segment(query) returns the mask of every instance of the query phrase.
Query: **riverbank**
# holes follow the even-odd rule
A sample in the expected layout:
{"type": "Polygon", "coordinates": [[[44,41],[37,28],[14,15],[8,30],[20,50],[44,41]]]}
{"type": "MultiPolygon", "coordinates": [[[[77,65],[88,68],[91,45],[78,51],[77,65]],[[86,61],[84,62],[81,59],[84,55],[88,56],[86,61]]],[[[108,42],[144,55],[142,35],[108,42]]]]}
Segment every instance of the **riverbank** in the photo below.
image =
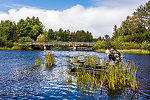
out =
{"type": "MultiPolygon", "coordinates": [[[[136,54],[150,54],[150,51],[141,49],[128,49],[130,50],[125,49],[123,50],[117,50],[121,53],[125,53],[136,54]]],[[[0,47],[0,50],[24,50],[24,49],[18,46],[15,46],[11,48],[7,47],[0,47]]],[[[105,52],[105,49],[98,49],[96,50],[93,51],[100,52],[105,52]]],[[[30,47],[27,47],[25,50],[29,51],[34,50],[30,47]]],[[[53,50],[58,49],[59,50],[63,48],[58,47],[60,48],[52,48],[53,50]]],[[[83,48],[85,47],[80,47],[80,49],[83,48]]],[[[71,48],[71,47],[70,46],[70,48],[71,48]]]]}
{"type": "MultiPolygon", "coordinates": [[[[136,54],[150,54],[150,51],[141,49],[128,49],[130,50],[125,49],[123,50],[117,50],[121,53],[125,53],[136,54]]],[[[105,52],[105,49],[96,49],[98,50],[94,50],[97,52],[105,52]]]]}
{"type": "Polygon", "coordinates": [[[31,47],[27,47],[25,48],[17,46],[14,46],[10,48],[8,47],[0,47],[0,50],[24,50],[31,51],[33,49],[31,47]]]}

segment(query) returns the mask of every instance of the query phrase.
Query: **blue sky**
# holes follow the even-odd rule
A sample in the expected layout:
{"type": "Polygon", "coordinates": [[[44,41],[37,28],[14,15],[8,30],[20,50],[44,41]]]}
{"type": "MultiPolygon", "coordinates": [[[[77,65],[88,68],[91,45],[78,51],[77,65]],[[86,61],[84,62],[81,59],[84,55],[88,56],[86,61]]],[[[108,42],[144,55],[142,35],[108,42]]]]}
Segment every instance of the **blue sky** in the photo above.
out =
{"type": "Polygon", "coordinates": [[[125,20],[127,16],[132,16],[132,14],[139,6],[144,4],[150,0],[0,0],[0,20],[8,20],[15,21],[16,23],[21,19],[26,19],[26,17],[34,17],[32,16],[38,17],[45,27],[46,30],[50,28],[54,30],[58,30],[59,28],[68,29],[71,31],[75,31],[80,30],[90,31],[93,35],[95,37],[103,36],[107,34],[111,36],[113,32],[113,28],[116,24],[119,27],[124,20],[125,20]]]}
{"type": "Polygon", "coordinates": [[[80,4],[78,5],[83,5],[85,7],[93,6],[93,1],[87,0],[0,0],[0,5],[1,11],[3,11],[7,12],[9,9],[14,8],[19,8],[24,6],[29,7],[35,7],[40,9],[55,10],[63,10],[69,8],[70,8],[75,5],[80,4]]]}

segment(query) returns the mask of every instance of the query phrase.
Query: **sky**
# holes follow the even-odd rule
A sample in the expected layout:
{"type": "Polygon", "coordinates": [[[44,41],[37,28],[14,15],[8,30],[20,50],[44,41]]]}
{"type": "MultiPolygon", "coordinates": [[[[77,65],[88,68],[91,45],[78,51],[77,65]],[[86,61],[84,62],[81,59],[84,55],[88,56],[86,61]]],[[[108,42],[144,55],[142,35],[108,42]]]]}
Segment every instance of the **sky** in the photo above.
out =
{"type": "Polygon", "coordinates": [[[113,28],[116,24],[118,27],[122,24],[120,23],[125,20],[127,16],[131,16],[132,14],[139,6],[144,4],[150,0],[0,0],[0,20],[8,20],[15,21],[16,23],[21,19],[26,19],[26,17],[34,17],[32,16],[38,17],[45,27],[46,30],[51,29],[55,30],[56,31],[60,29],[61,28],[65,30],[69,29],[69,30],[73,32],[79,30],[83,30],[91,32],[95,39],[96,37],[107,35],[105,34],[112,36],[113,30],[113,28]]]}

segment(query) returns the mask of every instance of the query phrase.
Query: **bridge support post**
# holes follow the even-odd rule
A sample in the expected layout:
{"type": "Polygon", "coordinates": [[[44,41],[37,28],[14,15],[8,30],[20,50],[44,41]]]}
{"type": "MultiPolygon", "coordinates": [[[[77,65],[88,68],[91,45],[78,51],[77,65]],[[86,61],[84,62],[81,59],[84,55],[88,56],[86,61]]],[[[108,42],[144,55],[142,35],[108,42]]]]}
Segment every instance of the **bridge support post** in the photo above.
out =
{"type": "Polygon", "coordinates": [[[46,51],[46,46],[44,44],[44,51],[46,51]]]}
{"type": "Polygon", "coordinates": [[[73,46],[73,51],[77,51],[77,46],[73,46]]]}

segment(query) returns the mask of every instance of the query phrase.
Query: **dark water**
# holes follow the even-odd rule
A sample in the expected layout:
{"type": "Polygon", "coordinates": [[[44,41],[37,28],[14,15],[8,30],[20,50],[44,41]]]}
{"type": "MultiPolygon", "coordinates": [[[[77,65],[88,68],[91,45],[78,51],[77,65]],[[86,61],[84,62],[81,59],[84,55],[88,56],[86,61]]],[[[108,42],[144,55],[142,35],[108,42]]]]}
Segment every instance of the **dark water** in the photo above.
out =
{"type": "MultiPolygon", "coordinates": [[[[42,62],[42,59],[47,51],[11,51],[4,50],[0,51],[0,99],[54,99],[87,99],[112,99],[112,94],[105,90],[100,90],[98,89],[93,92],[95,93],[89,92],[85,92],[83,93],[79,88],[78,90],[77,86],[75,82],[72,82],[69,86],[65,81],[66,79],[69,75],[66,70],[67,70],[67,65],[66,61],[68,57],[72,57],[72,58],[79,54],[90,55],[95,55],[100,57],[101,59],[106,58],[106,54],[104,53],[89,52],[81,51],[52,51],[55,57],[55,63],[56,65],[50,68],[46,68],[42,67],[38,68],[32,67],[34,66],[34,62],[36,57],[40,57],[42,62]]],[[[113,99],[150,99],[150,66],[150,55],[127,54],[123,54],[124,58],[123,62],[127,63],[131,61],[133,61],[138,67],[137,74],[137,78],[139,82],[139,87],[138,91],[134,92],[130,91],[124,93],[116,94],[115,95],[113,99]]]]}

